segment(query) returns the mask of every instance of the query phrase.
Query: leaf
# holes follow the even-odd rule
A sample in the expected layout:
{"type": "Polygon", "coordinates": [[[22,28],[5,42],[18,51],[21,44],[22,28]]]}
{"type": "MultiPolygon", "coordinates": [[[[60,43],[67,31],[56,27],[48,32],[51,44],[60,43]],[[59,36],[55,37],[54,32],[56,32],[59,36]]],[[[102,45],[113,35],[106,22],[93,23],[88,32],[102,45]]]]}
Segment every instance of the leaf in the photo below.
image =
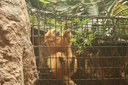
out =
{"type": "Polygon", "coordinates": [[[83,19],[82,24],[87,24],[89,20],[90,19],[83,19]]]}
{"type": "Polygon", "coordinates": [[[74,21],[75,22],[79,23],[80,21],[80,19],[79,18],[75,18],[74,21]]]}
{"type": "Polygon", "coordinates": [[[74,39],[73,37],[72,42],[76,43],[77,39],[75,37],[74,39]]]}
{"type": "Polygon", "coordinates": [[[94,35],[93,34],[89,34],[88,37],[89,40],[93,40],[94,39],[94,35]]]}
{"type": "Polygon", "coordinates": [[[38,0],[41,2],[45,4],[49,4],[49,2],[45,0],[38,0]]]}

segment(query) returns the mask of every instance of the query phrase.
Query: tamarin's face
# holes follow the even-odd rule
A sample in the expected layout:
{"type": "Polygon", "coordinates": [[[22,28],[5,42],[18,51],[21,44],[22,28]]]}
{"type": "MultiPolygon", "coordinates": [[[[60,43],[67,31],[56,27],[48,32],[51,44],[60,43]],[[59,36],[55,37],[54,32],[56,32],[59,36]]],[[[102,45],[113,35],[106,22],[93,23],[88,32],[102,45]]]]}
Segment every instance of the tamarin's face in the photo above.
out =
{"type": "Polygon", "coordinates": [[[55,29],[51,29],[53,30],[49,30],[45,35],[45,41],[47,46],[50,46],[54,48],[54,50],[56,46],[56,50],[58,46],[59,47],[62,49],[62,47],[66,47],[70,45],[70,47],[72,43],[71,42],[72,33],[72,29],[69,29],[65,30],[64,34],[63,34],[61,37],[59,32],[58,31],[57,33],[55,29]]]}
{"type": "Polygon", "coordinates": [[[72,40],[71,42],[72,38],[72,32],[73,30],[69,28],[66,30],[65,31],[63,35],[63,39],[65,47],[66,46],[71,46],[72,44],[72,40]]]}
{"type": "Polygon", "coordinates": [[[45,41],[47,46],[55,46],[55,42],[57,42],[59,38],[59,32],[55,32],[57,31],[54,29],[50,30],[45,34],[45,41]]]}
{"type": "Polygon", "coordinates": [[[64,32],[63,37],[70,38],[72,37],[72,31],[74,30],[70,29],[68,29],[64,32]]]}

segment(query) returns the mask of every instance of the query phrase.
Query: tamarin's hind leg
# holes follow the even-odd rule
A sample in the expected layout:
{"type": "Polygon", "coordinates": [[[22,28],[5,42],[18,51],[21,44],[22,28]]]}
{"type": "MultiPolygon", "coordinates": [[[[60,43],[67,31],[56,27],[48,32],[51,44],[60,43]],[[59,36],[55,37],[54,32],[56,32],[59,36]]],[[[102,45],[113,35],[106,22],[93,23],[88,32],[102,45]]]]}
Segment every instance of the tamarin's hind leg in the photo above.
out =
{"type": "Polygon", "coordinates": [[[64,79],[64,83],[67,85],[78,85],[69,77],[65,76],[64,79]]]}

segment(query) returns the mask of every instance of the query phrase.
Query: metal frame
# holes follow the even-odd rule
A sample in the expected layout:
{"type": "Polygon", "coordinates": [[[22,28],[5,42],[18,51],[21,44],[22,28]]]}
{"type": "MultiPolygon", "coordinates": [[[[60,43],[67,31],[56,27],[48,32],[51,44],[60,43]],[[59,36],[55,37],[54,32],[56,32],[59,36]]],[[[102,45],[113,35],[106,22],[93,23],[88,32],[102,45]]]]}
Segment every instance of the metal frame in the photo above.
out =
{"type": "MultiPolygon", "coordinates": [[[[69,25],[67,22],[67,26],[72,28],[72,29],[76,31],[80,30],[82,34],[87,33],[85,34],[89,34],[91,29],[91,33],[96,35],[96,38],[92,41],[90,45],[83,46],[84,50],[84,53],[78,56],[77,54],[78,65],[77,72],[73,75],[72,79],[79,85],[128,85],[128,32],[128,18],[112,17],[106,17],[86,16],[76,16],[66,15],[60,16],[42,13],[39,11],[36,13],[30,13],[31,16],[35,16],[36,18],[37,19],[32,18],[31,27],[32,27],[31,32],[32,33],[31,38],[35,50],[35,54],[37,58],[37,65],[39,73],[40,78],[39,79],[38,85],[49,85],[47,84],[54,85],[64,85],[64,83],[62,83],[62,80],[56,79],[52,79],[50,70],[47,65],[47,46],[45,46],[44,39],[44,34],[49,30],[53,28],[57,29],[55,30],[62,29],[63,21],[67,21],[65,22],[71,21],[69,25]],[[80,26],[77,25],[77,23],[74,23],[74,19],[76,19],[79,18],[79,19],[82,24],[82,20],[86,19],[90,19],[89,20],[88,22],[84,23],[80,26]],[[57,23],[61,23],[58,27],[57,23]],[[52,20],[54,20],[54,26],[52,21],[52,20]]],[[[87,36],[83,36],[83,39],[89,38],[87,36]]],[[[78,38],[82,38],[78,36],[73,36],[78,38]]],[[[77,47],[72,47],[73,49],[77,47]]]]}

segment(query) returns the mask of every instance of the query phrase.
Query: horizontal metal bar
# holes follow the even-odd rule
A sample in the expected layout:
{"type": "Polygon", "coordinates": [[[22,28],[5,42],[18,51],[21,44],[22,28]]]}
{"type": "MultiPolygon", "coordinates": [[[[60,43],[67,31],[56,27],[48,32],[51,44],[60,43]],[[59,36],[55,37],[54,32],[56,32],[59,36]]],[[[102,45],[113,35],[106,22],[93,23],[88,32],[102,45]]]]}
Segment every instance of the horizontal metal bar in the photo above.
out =
{"type": "MultiPolygon", "coordinates": [[[[91,80],[89,81],[94,80],[128,80],[128,78],[89,78],[85,79],[73,79],[73,80],[78,81],[82,81],[91,80]]],[[[60,81],[64,79],[62,79],[39,79],[39,81],[60,81]]],[[[67,79],[67,81],[68,81],[68,80],[67,79]]]]}
{"type": "MultiPolygon", "coordinates": [[[[73,68],[79,70],[89,69],[87,68],[96,69],[102,69],[100,68],[107,70],[105,69],[109,70],[107,69],[113,69],[117,70],[118,69],[123,69],[121,68],[126,69],[128,69],[128,67],[95,67],[89,66],[85,68],[84,67],[82,68],[83,67],[73,68]]],[[[50,70],[49,67],[45,68],[43,67],[44,68],[39,67],[41,68],[38,68],[38,70],[50,70]]],[[[59,69],[57,68],[50,68],[53,69],[59,69]]],[[[60,70],[62,70],[61,67],[60,70]]],[[[69,70],[71,69],[66,69],[69,70]]]]}
{"type": "MultiPolygon", "coordinates": [[[[125,56],[121,55],[123,56],[120,55],[116,56],[102,56],[104,55],[99,56],[95,56],[91,57],[87,56],[83,56],[77,57],[77,54],[76,57],[78,59],[119,59],[128,58],[128,56],[124,55],[125,56]]],[[[42,58],[46,59],[44,58],[48,59],[46,58],[56,59],[58,57],[52,57],[48,56],[50,57],[46,56],[48,57],[43,56],[42,58]]],[[[37,56],[36,55],[37,59],[41,57],[37,56]]],[[[70,59],[69,57],[68,59],[70,59]]],[[[72,57],[71,58],[72,60],[72,57]]]]}

